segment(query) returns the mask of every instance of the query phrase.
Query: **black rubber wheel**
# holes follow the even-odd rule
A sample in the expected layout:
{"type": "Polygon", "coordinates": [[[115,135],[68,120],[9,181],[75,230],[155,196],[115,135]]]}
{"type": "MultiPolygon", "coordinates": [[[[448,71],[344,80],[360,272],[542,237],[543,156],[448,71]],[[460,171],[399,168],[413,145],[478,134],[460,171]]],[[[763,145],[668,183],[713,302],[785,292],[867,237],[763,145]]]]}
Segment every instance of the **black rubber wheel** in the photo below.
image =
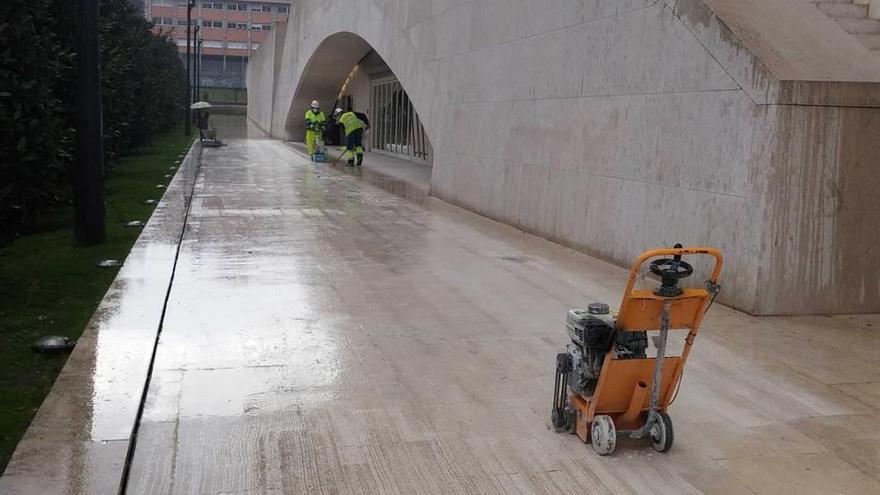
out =
{"type": "Polygon", "coordinates": [[[551,414],[551,422],[554,427],[559,431],[563,430],[566,426],[566,419],[564,411],[558,408],[553,408],[551,414]]]}
{"type": "Polygon", "coordinates": [[[653,449],[659,452],[666,452],[672,447],[674,439],[674,434],[672,422],[670,416],[665,413],[658,413],[658,421],[652,426],[650,434],[653,449]]]}

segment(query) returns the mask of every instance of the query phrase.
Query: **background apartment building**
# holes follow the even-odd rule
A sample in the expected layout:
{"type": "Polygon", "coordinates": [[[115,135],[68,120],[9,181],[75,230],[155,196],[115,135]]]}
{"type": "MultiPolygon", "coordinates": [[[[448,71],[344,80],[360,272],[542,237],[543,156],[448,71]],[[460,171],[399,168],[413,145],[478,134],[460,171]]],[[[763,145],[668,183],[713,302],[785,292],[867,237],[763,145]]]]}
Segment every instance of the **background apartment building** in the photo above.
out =
{"type": "MultiPolygon", "coordinates": [[[[201,69],[201,80],[203,88],[224,88],[238,90],[245,88],[245,70],[250,56],[258,49],[275,22],[286,22],[291,2],[287,0],[254,1],[248,0],[232,1],[196,1],[192,12],[193,26],[200,26],[199,36],[202,40],[201,69]]],[[[144,6],[146,14],[154,23],[156,32],[170,32],[176,40],[182,57],[186,52],[186,1],[176,0],[147,0],[144,6]]]]}

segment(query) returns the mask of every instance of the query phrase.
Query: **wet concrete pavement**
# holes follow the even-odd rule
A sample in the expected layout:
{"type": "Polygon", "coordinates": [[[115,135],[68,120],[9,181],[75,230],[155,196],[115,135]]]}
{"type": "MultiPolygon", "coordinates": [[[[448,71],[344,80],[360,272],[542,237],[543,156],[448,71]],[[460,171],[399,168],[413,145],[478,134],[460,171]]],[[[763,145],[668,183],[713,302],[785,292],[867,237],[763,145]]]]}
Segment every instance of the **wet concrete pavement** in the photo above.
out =
{"type": "MultiPolygon", "coordinates": [[[[336,146],[329,146],[326,165],[345,174],[357,176],[361,179],[396,195],[405,197],[421,203],[429,193],[432,170],[431,166],[421,161],[413,162],[385,154],[375,153],[367,153],[368,160],[363,167],[348,167],[342,149],[336,146]]],[[[286,142],[290,147],[305,157],[308,156],[304,142],[286,142]]]]}
{"type": "MultiPolygon", "coordinates": [[[[227,148],[205,149],[170,291],[127,484],[128,494],[303,493],[880,493],[880,375],[879,316],[754,318],[720,306],[713,307],[695,347],[678,400],[672,408],[677,442],[669,454],[658,454],[642,443],[621,441],[616,456],[601,459],[574,436],[554,433],[549,423],[554,358],[568,340],[563,324],[566,310],[594,301],[619,302],[626,271],[424,196],[391,193],[352,174],[311,163],[283,142],[231,139],[227,148]]],[[[79,468],[109,477],[111,462],[98,460],[79,468]]],[[[130,380],[132,396],[144,383],[130,380]]],[[[94,423],[113,424],[103,416],[94,423]]],[[[115,382],[105,376],[94,383],[115,382]]]]}
{"type": "Polygon", "coordinates": [[[861,425],[874,440],[880,419],[870,404],[822,382],[880,382],[880,371],[867,367],[878,358],[877,336],[844,320],[821,318],[755,320],[719,306],[710,318],[673,414],[678,428],[677,446],[669,455],[656,454],[644,445],[624,442],[617,456],[603,460],[574,437],[553,433],[548,418],[554,356],[568,340],[562,324],[566,309],[593,301],[618,302],[624,281],[623,270],[430,199],[421,205],[324,166],[314,166],[278,142],[236,141],[229,148],[205,151],[203,171],[181,252],[129,484],[129,493],[591,493],[784,492],[779,482],[801,493],[877,493],[877,469],[864,462],[864,453],[877,460],[866,438],[848,439],[864,447],[857,463],[837,451],[844,436],[861,425]],[[810,344],[829,331],[869,344],[849,356],[852,366],[831,365],[833,343],[810,344]],[[764,351],[762,347],[804,345],[800,351],[764,351]]]}

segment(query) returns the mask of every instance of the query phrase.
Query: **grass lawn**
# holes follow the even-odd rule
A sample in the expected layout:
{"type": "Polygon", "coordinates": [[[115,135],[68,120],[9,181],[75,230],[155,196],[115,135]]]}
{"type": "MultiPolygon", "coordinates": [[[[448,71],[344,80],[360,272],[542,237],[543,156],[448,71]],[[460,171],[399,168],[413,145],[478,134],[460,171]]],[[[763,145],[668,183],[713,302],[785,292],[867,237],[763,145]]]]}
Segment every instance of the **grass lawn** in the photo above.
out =
{"type": "Polygon", "coordinates": [[[66,212],[66,220],[55,228],[23,236],[10,244],[0,248],[0,471],[4,469],[16,446],[63,365],[66,357],[45,357],[32,352],[29,345],[40,336],[54,334],[78,338],[119,269],[98,268],[95,263],[106,258],[125,259],[141,229],[124,227],[124,223],[131,220],[148,220],[154,207],[143,203],[147,198],[159,199],[163,191],[155,189],[156,184],[170,182],[165,176],[180,154],[186,151],[191,141],[179,129],[157,137],[153,146],[137,150],[116,162],[107,182],[107,242],[99,246],[75,247],[72,242],[71,212],[66,212]]]}

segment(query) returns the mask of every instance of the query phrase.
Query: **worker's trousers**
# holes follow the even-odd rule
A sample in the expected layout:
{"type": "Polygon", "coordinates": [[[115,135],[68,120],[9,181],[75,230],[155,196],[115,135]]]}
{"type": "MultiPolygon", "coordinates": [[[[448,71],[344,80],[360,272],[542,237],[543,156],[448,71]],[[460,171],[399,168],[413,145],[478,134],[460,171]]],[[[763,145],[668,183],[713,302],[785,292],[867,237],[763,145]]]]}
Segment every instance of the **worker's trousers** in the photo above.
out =
{"type": "Polygon", "coordinates": [[[364,151],[362,142],[363,138],[363,129],[356,129],[346,136],[347,142],[347,147],[348,161],[349,165],[355,165],[355,157],[357,157],[357,165],[361,165],[363,161],[363,155],[364,151]]]}
{"type": "Polygon", "coordinates": [[[322,139],[322,132],[314,130],[308,129],[306,131],[306,142],[307,152],[310,156],[314,154],[316,145],[316,141],[322,139]]]}

